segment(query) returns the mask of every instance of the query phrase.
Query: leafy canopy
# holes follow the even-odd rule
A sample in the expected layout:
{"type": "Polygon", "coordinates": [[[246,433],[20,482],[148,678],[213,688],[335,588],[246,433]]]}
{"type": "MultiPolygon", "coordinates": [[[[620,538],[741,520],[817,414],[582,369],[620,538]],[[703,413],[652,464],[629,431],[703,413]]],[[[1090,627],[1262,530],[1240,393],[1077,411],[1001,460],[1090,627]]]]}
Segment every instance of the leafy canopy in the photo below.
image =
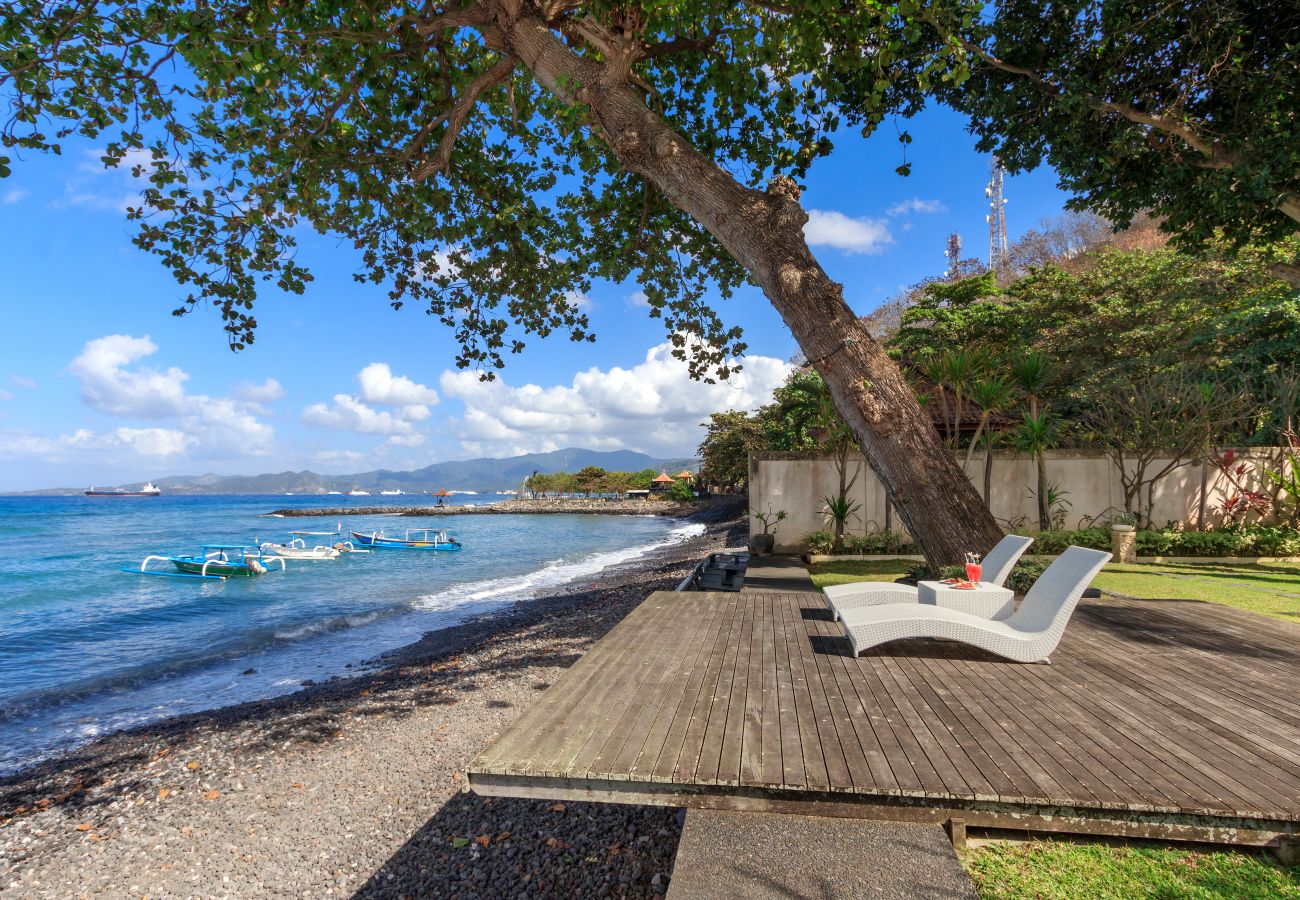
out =
{"type": "Polygon", "coordinates": [[[1300,93],[1300,18],[1293,5],[1230,0],[1172,3],[1156,0],[1004,0],[976,19],[963,19],[942,4],[927,9],[927,19],[965,54],[971,78],[938,84],[942,98],[967,114],[982,151],[995,151],[1010,169],[1018,172],[1050,161],[1077,209],[1090,209],[1123,227],[1144,210],[1157,213],[1178,242],[1199,247],[1222,231],[1239,241],[1277,239],[1300,230],[1300,93]]]}
{"type": "Polygon", "coordinates": [[[490,374],[532,334],[594,339],[578,298],[596,279],[637,280],[694,374],[727,375],[745,343],[703,300],[711,285],[727,298],[747,277],[712,237],[641,179],[620,168],[581,104],[540,88],[526,62],[501,48],[492,23],[510,7],[536,15],[576,53],[599,58],[610,34],[638,41],[626,78],[642,90],[648,106],[743,183],[758,186],[776,174],[799,176],[832,148],[832,135],[849,121],[869,132],[892,110],[907,115],[919,109],[930,70],[949,68],[907,4],[811,2],[790,6],[693,0],[669,3],[548,2],[535,5],[479,0],[468,4],[286,0],[277,3],[13,0],[0,20],[0,80],[10,112],[0,135],[5,148],[59,153],[69,139],[100,142],[107,166],[129,166],[146,184],[140,205],[128,214],[139,226],[135,243],[158,256],[187,292],[176,314],[210,304],[220,309],[232,348],[254,340],[258,287],[267,282],[300,294],[313,276],[295,251],[306,231],[343,237],[358,253],[357,281],[385,285],[393,306],[414,301],[454,330],[462,348],[456,363],[490,374]],[[841,107],[849,82],[857,86],[851,109],[841,107]]]}

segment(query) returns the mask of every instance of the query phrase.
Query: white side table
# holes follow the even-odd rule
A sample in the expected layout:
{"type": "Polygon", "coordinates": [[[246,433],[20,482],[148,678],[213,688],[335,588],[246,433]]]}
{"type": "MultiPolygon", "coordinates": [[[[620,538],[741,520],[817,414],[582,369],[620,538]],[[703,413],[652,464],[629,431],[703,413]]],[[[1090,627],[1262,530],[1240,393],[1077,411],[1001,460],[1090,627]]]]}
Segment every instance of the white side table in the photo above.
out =
{"type": "Polygon", "coordinates": [[[939,581],[919,581],[918,586],[918,602],[953,609],[996,620],[1010,615],[1015,611],[1014,592],[1007,588],[982,582],[972,589],[956,589],[939,581]]]}

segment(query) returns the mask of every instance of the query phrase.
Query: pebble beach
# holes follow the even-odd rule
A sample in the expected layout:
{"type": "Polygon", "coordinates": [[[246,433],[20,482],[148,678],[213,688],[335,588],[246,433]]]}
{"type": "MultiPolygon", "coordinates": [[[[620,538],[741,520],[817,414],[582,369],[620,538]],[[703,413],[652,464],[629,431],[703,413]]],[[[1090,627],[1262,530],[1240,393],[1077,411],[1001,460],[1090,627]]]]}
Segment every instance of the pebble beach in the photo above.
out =
{"type": "Polygon", "coordinates": [[[704,533],[546,597],[429,634],[349,677],[311,685],[286,696],[195,714],[112,735],[0,781],[0,896],[47,898],[112,897],[260,898],[265,897],[654,897],[666,894],[681,824],[676,809],[485,798],[464,791],[464,767],[600,637],[654,590],[670,590],[709,552],[744,541],[743,524],[716,514],[704,533]]]}

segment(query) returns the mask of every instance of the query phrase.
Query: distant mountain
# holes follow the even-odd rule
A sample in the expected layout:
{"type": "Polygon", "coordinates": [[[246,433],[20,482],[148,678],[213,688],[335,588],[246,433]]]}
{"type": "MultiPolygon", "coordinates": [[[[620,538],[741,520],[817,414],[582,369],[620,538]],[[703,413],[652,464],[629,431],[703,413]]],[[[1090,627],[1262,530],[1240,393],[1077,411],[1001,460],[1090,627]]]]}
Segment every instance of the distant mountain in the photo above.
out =
{"type": "MultiPolygon", "coordinates": [[[[204,475],[162,477],[153,481],[167,495],[245,494],[323,494],[329,491],[365,490],[377,494],[380,490],[429,491],[441,489],[486,492],[518,488],[523,480],[534,472],[576,471],[587,466],[597,466],[609,470],[635,471],[650,468],[675,473],[683,469],[698,470],[698,460],[692,458],[658,459],[634,450],[598,451],[567,447],[563,450],[504,458],[485,458],[437,463],[411,471],[378,470],[348,475],[324,475],[308,471],[241,476],[204,475]]],[[[85,488],[63,488],[24,492],[30,495],[78,493],[85,488]]],[[[122,487],[135,488],[140,484],[133,483],[122,487]]]]}

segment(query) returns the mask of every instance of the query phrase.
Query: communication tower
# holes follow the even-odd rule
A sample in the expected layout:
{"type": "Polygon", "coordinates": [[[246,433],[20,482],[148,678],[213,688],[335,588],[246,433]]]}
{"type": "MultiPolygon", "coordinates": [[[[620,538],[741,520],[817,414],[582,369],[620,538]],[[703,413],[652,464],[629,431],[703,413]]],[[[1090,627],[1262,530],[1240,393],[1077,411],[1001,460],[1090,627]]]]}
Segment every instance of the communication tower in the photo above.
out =
{"type": "Polygon", "coordinates": [[[954,232],[947,238],[947,244],[944,254],[948,262],[946,274],[947,281],[955,281],[959,276],[959,266],[961,255],[962,242],[959,233],[954,232]]]}
{"type": "Polygon", "coordinates": [[[1007,266],[1008,258],[1008,248],[1005,211],[1004,182],[1005,171],[998,157],[993,155],[991,165],[991,177],[986,190],[986,195],[989,199],[989,213],[986,217],[989,227],[989,268],[997,273],[1007,266]]]}

